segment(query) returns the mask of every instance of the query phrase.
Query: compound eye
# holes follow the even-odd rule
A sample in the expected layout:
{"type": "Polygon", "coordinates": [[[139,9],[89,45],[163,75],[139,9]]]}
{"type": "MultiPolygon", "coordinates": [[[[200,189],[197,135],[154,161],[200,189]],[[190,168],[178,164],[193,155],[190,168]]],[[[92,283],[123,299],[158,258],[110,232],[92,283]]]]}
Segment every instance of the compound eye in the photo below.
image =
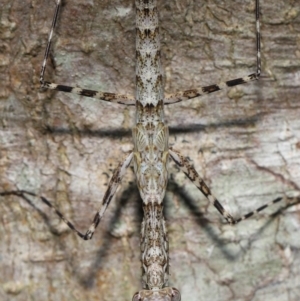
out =
{"type": "Polygon", "coordinates": [[[133,296],[132,301],[140,301],[141,299],[139,292],[136,292],[133,296]]]}
{"type": "Polygon", "coordinates": [[[173,286],[172,291],[172,296],[171,300],[174,301],[180,301],[181,299],[181,295],[179,291],[175,288],[173,286]]]}

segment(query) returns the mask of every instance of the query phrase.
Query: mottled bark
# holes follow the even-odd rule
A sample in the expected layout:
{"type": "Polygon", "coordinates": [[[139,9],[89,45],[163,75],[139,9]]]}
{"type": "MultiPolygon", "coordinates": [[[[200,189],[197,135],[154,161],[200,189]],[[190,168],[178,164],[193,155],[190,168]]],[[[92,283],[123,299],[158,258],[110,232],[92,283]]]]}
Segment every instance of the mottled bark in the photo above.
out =
{"type": "MultiPolygon", "coordinates": [[[[100,204],[113,170],[132,147],[130,127],[133,123],[134,109],[62,93],[39,91],[39,73],[55,1],[16,1],[1,0],[0,22],[0,73],[1,147],[0,151],[1,191],[23,189],[41,194],[54,203],[81,229],[87,228],[100,204]]],[[[300,178],[300,10],[297,0],[263,1],[261,7],[262,52],[263,72],[261,81],[218,92],[208,96],[166,107],[166,117],[171,128],[171,143],[192,161],[220,201],[237,217],[281,195],[298,195],[300,178]]],[[[38,199],[30,198],[31,203],[17,196],[0,197],[0,299],[4,301],[76,300],[127,301],[141,286],[139,236],[142,208],[133,173],[129,170],[116,197],[111,203],[92,241],[85,242],[69,231],[38,199]]],[[[176,167],[170,163],[171,176],[165,207],[170,243],[171,270],[170,283],[181,291],[183,301],[215,300],[256,301],[263,300],[298,301],[300,297],[300,223],[299,206],[293,206],[270,217],[272,213],[285,206],[284,202],[269,209],[264,214],[233,227],[226,225],[218,213],[176,167]]],[[[162,61],[165,72],[166,93],[212,84],[255,72],[254,1],[183,1],[160,1],[160,11],[162,42],[162,61]]],[[[135,26],[133,1],[74,1],[67,1],[60,18],[52,58],[47,71],[47,80],[110,92],[134,93],[135,67],[135,26]]]]}

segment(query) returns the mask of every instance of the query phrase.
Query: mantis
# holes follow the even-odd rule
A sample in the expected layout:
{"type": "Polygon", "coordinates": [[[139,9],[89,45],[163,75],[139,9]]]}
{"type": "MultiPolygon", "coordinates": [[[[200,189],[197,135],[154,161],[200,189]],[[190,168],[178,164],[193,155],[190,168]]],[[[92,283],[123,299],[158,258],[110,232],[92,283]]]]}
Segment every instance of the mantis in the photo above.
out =
{"type": "Polygon", "coordinates": [[[95,216],[92,224],[86,233],[82,233],[70,222],[45,198],[41,197],[42,201],[55,210],[55,211],[78,236],[86,240],[91,239],[118,187],[128,167],[133,162],[138,186],[143,202],[144,217],[141,233],[141,243],[143,275],[145,289],[134,295],[133,300],[140,300],[180,300],[179,290],[167,286],[169,269],[169,255],[167,233],[163,213],[163,199],[165,194],[168,177],[167,163],[170,157],[196,186],[208,199],[224,217],[229,224],[235,224],[247,218],[282,199],[278,198],[267,204],[237,219],[233,218],[230,213],[226,211],[204,182],[195,169],[181,153],[168,145],[168,128],[164,119],[164,106],[198,97],[204,94],[215,92],[226,87],[230,87],[259,79],[260,73],[260,42],[259,19],[259,4],[257,0],[256,5],[257,45],[257,68],[256,72],[247,76],[208,86],[175,93],[171,95],[164,95],[163,82],[160,61],[160,49],[157,6],[156,1],[136,1],[137,12],[136,17],[137,32],[136,55],[137,66],[136,71],[136,95],[134,96],[76,88],[44,81],[44,74],[51,44],[52,37],[60,7],[61,1],[57,2],[56,9],[43,63],[40,81],[43,88],[72,93],[120,104],[136,106],[136,118],[133,130],[133,139],[134,149],[118,167],[114,172],[102,201],[102,206],[95,216]]]}

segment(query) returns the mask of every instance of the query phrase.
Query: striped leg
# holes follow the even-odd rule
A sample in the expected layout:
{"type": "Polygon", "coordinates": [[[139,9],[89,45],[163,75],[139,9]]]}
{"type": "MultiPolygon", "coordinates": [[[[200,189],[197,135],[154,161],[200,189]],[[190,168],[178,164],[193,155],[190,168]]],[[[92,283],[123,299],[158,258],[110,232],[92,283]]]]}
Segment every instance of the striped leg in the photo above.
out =
{"type": "Polygon", "coordinates": [[[113,93],[84,89],[77,87],[73,87],[49,82],[44,80],[44,76],[47,62],[49,56],[52,40],[53,35],[56,24],[59,11],[61,7],[61,0],[57,0],[54,16],[52,22],[51,29],[49,35],[47,44],[41,69],[40,80],[41,88],[43,88],[76,94],[97,99],[106,101],[116,103],[127,105],[135,105],[135,100],[133,96],[126,95],[122,94],[113,93]]]}
{"type": "Polygon", "coordinates": [[[260,76],[261,72],[261,58],[260,37],[260,33],[259,10],[259,0],[256,0],[256,39],[257,61],[257,68],[256,73],[251,74],[247,76],[230,80],[216,84],[211,85],[179,92],[173,94],[167,95],[164,100],[164,104],[166,105],[183,101],[205,95],[205,94],[209,94],[213,92],[218,91],[227,87],[231,87],[246,83],[250,81],[258,80],[260,76]]]}
{"type": "Polygon", "coordinates": [[[236,224],[242,221],[263,210],[269,206],[282,200],[284,198],[279,197],[249,213],[242,216],[242,217],[235,219],[231,216],[231,214],[227,212],[221,204],[211,192],[210,190],[203,180],[199,175],[193,166],[189,163],[188,159],[182,156],[179,152],[169,148],[169,153],[171,157],[186,175],[196,186],[215,207],[226,220],[230,225],[236,224]]]}
{"type": "Polygon", "coordinates": [[[22,190],[2,192],[0,194],[1,196],[10,195],[15,195],[25,197],[26,194],[31,196],[38,197],[58,215],[69,227],[73,231],[81,238],[85,240],[91,239],[93,235],[96,228],[100,222],[104,214],[120,183],[122,179],[125,174],[127,168],[130,164],[133,156],[132,152],[125,160],[122,164],[121,162],[118,167],[114,172],[102,201],[102,205],[100,209],[96,214],[91,225],[85,234],[82,233],[78,230],[75,227],[69,220],[65,218],[63,214],[55,207],[45,198],[43,196],[39,196],[34,193],[22,190]]]}
{"type": "Polygon", "coordinates": [[[203,180],[199,175],[193,166],[189,163],[188,159],[182,156],[179,152],[172,149],[169,149],[169,153],[171,157],[174,161],[181,169],[186,175],[196,186],[205,196],[216,208],[224,217],[229,224],[234,224],[235,222],[234,218],[226,211],[220,203],[212,194],[210,190],[203,180]]]}

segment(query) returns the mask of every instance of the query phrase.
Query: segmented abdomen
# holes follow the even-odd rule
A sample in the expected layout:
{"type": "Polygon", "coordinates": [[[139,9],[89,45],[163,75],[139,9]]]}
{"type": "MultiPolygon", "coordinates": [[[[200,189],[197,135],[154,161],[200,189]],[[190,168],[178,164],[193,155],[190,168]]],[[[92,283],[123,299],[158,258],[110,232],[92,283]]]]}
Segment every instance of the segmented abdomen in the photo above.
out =
{"type": "Polygon", "coordinates": [[[162,77],[160,59],[160,47],[158,21],[157,2],[156,0],[137,0],[136,3],[136,59],[136,98],[143,106],[150,105],[156,106],[158,102],[163,100],[163,92],[162,77]]]}

